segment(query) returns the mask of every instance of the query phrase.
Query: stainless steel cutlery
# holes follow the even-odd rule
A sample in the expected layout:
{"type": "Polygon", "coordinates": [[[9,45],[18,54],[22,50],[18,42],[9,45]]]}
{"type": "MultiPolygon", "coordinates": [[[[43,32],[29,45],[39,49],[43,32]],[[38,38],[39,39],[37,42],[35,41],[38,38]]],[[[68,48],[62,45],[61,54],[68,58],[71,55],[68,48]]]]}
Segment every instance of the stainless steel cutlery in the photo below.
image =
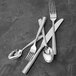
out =
{"type": "Polygon", "coordinates": [[[41,33],[41,31],[44,26],[46,19],[46,17],[43,17],[43,19],[42,23],[39,27],[39,29],[37,33],[36,38],[34,42],[34,43],[30,49],[29,53],[28,54],[25,59],[29,61],[30,60],[32,59],[35,54],[37,50],[35,49],[37,49],[36,44],[37,41],[40,33],[41,33]]]}
{"type": "Polygon", "coordinates": [[[53,49],[55,56],[56,54],[56,43],[55,30],[55,26],[54,25],[55,21],[57,18],[56,8],[55,3],[53,0],[49,0],[49,9],[50,19],[52,22],[53,31],[52,42],[52,51],[53,49]]]}
{"type": "MultiPolygon", "coordinates": [[[[43,38],[43,40],[40,47],[39,48],[32,59],[33,60],[30,60],[22,71],[22,73],[27,74],[27,72],[28,72],[32,65],[35,61],[37,57],[41,51],[42,49],[45,45],[43,44],[45,44],[45,40],[43,38]]],[[[47,44],[48,42],[51,38],[53,35],[52,31],[53,33],[52,29],[53,31],[53,26],[48,32],[46,35],[47,44]]],[[[63,21],[63,19],[61,19],[57,21],[54,26],[55,26],[55,32],[57,30],[60,25],[63,21]]]]}
{"type": "Polygon", "coordinates": [[[24,48],[18,50],[16,49],[12,51],[11,53],[8,55],[8,59],[12,59],[13,60],[13,59],[16,59],[19,58],[21,56],[24,49],[26,49],[28,46],[32,45],[32,47],[30,48],[30,51],[28,52],[28,55],[26,56],[26,58],[25,58],[26,60],[30,60],[33,56],[35,54],[36,51],[36,42],[42,38],[42,35],[40,36],[39,35],[44,25],[45,22],[46,20],[46,17],[43,17],[43,22],[42,25],[40,26],[35,39],[33,41],[26,45],[24,48]],[[33,44],[33,45],[32,44],[33,44]]]}
{"type": "Polygon", "coordinates": [[[56,19],[57,19],[57,15],[56,8],[54,0],[49,0],[48,7],[49,5],[49,11],[50,19],[52,23],[52,27],[50,29],[47,33],[48,34],[45,34],[45,30],[44,25],[46,21],[46,17],[44,17],[41,19],[42,18],[38,19],[39,28],[36,35],[35,39],[28,44],[24,47],[23,48],[18,50],[16,49],[11,52],[8,56],[8,59],[12,59],[11,60],[19,58],[22,54],[25,48],[26,49],[28,46],[33,45],[30,47],[30,51],[29,49],[28,53],[25,58],[25,61],[28,61],[26,65],[22,71],[22,73],[27,74],[27,73],[31,67],[32,65],[35,61],[42,49],[44,48],[43,52],[42,53],[44,60],[48,63],[52,62],[52,61],[54,57],[54,55],[58,54],[57,53],[56,46],[56,41],[55,32],[63,21],[64,19],[63,18],[59,20],[55,23],[56,19]],[[42,42],[39,48],[37,50],[37,41],[41,39],[42,38],[43,38],[42,42]],[[52,48],[47,45],[49,44],[47,44],[52,37],[52,48]],[[42,32],[42,35],[39,34],[42,32]]]}
{"type": "MultiPolygon", "coordinates": [[[[23,48],[18,50],[18,49],[13,50],[8,56],[8,60],[9,59],[13,60],[19,58],[22,54],[22,53],[24,50],[25,49],[29,46],[33,44],[35,40],[35,39],[29,43],[24,47],[23,48]]],[[[39,36],[37,41],[41,39],[43,36],[41,35],[39,36]]]]}
{"type": "MultiPolygon", "coordinates": [[[[44,51],[42,53],[44,60],[48,63],[52,62],[54,56],[52,48],[48,46],[46,39],[44,28],[43,26],[42,31],[42,33],[44,41],[45,41],[44,46],[45,44],[44,49],[44,51]]],[[[38,22],[40,26],[41,26],[41,25],[43,21],[43,19],[39,19],[38,22]]]]}

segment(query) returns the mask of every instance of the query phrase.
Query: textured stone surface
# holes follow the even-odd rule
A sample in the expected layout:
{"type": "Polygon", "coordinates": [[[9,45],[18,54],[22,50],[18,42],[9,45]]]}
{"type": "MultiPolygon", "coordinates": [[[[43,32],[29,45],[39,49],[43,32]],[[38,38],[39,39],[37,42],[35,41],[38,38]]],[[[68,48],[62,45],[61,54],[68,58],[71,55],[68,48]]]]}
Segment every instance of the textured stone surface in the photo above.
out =
{"type": "MultiPolygon", "coordinates": [[[[38,25],[37,20],[43,16],[46,16],[47,18],[46,27],[45,25],[46,32],[50,29],[51,25],[51,21],[49,19],[48,4],[48,0],[0,0],[0,76],[27,76],[21,73],[23,72],[21,72],[25,65],[25,61],[24,59],[26,55],[29,50],[30,47],[24,50],[23,55],[20,59],[14,60],[8,60],[8,58],[7,57],[10,52],[16,48],[22,48],[28,43],[34,39],[38,28],[38,25]]],[[[41,53],[31,69],[27,75],[28,76],[76,76],[75,69],[76,71],[76,50],[76,14],[76,1],[74,0],[55,0],[57,10],[58,18],[58,19],[63,18],[64,18],[64,22],[63,23],[60,27],[56,33],[57,43],[57,55],[55,57],[54,61],[52,63],[48,64],[43,60],[42,54],[41,53]]],[[[49,43],[49,46],[51,46],[51,40],[49,43]]]]}

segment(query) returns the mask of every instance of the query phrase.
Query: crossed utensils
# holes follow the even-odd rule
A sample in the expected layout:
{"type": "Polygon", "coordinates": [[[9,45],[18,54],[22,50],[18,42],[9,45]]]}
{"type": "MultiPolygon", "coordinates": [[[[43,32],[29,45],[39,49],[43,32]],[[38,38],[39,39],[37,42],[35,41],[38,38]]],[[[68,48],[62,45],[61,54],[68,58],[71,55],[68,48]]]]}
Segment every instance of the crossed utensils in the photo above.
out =
{"type": "MultiPolygon", "coordinates": [[[[53,35],[53,27],[51,27],[49,31],[48,31],[46,35],[45,34],[44,29],[44,25],[46,21],[46,17],[44,17],[41,19],[42,18],[38,19],[39,27],[37,34],[35,39],[29,43],[23,48],[18,50],[16,49],[13,51],[8,55],[8,59],[15,60],[13,59],[17,59],[21,57],[22,53],[24,50],[25,49],[29,46],[32,45],[32,48],[31,46],[30,50],[27,55],[25,59],[26,60],[28,61],[27,65],[25,67],[22,71],[22,73],[27,74],[27,73],[31,67],[32,65],[35,61],[42,49],[44,48],[43,53],[42,52],[44,60],[48,63],[52,62],[54,55],[57,55],[55,54],[54,53],[54,52],[51,47],[50,48],[47,44],[52,37],[53,35]],[[37,51],[36,42],[42,39],[43,38],[42,42],[38,50],[37,51]],[[39,34],[42,32],[42,35],[39,34]]],[[[60,19],[54,24],[55,28],[55,32],[56,31],[63,21],[65,19],[62,18],[60,19]]]]}

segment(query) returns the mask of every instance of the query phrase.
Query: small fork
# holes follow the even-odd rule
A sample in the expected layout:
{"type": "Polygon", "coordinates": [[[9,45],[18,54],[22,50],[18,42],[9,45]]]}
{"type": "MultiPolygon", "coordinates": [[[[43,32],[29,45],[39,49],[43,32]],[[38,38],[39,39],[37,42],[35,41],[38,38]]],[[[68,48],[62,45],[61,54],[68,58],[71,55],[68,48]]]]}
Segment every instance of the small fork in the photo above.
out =
{"type": "Polygon", "coordinates": [[[50,19],[52,22],[53,31],[52,42],[52,49],[55,55],[56,55],[56,43],[55,32],[55,28],[54,23],[57,17],[56,9],[55,2],[53,0],[49,0],[49,9],[50,19]]]}
{"type": "Polygon", "coordinates": [[[35,55],[37,47],[36,49],[36,43],[40,33],[43,27],[46,20],[46,17],[43,17],[42,25],[40,26],[38,27],[40,27],[36,36],[36,38],[33,45],[31,46],[30,50],[27,55],[25,59],[28,61],[30,61],[33,57],[35,55]]]}
{"type": "MultiPolygon", "coordinates": [[[[43,40],[39,48],[34,56],[31,61],[28,62],[22,71],[22,73],[27,75],[28,72],[31,68],[36,59],[44,46],[44,40],[43,40]]],[[[53,34],[52,33],[52,29],[54,28],[51,28],[46,35],[47,44],[51,38],[53,34]]],[[[55,23],[55,28],[56,26],[55,30],[55,32],[63,21],[65,19],[61,19],[55,23]]]]}

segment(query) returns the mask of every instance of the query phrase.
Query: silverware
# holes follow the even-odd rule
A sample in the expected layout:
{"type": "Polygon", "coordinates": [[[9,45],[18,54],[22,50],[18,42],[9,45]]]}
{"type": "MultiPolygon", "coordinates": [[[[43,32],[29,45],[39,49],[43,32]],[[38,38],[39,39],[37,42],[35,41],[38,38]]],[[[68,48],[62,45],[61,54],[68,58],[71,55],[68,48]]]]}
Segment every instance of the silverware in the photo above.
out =
{"type": "MultiPolygon", "coordinates": [[[[42,31],[43,38],[45,41],[45,46],[47,46],[47,43],[45,33],[44,28],[43,26],[42,31]]],[[[38,21],[40,27],[42,25],[43,19],[40,18],[38,21]]]]}
{"type": "MultiPolygon", "coordinates": [[[[47,44],[47,42],[45,34],[44,27],[42,29],[42,33],[44,41],[45,41],[44,46],[45,44],[44,49],[44,51],[42,53],[44,60],[48,63],[52,62],[54,56],[53,51],[47,44]]],[[[41,27],[42,21],[42,19],[39,19],[38,22],[41,27]]]]}
{"type": "MultiPolygon", "coordinates": [[[[22,53],[24,50],[25,49],[34,43],[35,40],[34,40],[29,43],[23,48],[18,50],[19,49],[15,49],[8,55],[8,59],[14,60],[15,59],[19,58],[22,54],[22,53]]],[[[37,41],[41,39],[43,36],[41,35],[39,36],[37,41]]]]}
{"type": "MultiPolygon", "coordinates": [[[[22,71],[22,73],[27,74],[27,73],[31,67],[32,65],[35,61],[42,49],[45,45],[44,46],[45,41],[43,40],[40,47],[37,51],[33,58],[31,58],[33,59],[29,61],[22,71]]],[[[47,44],[48,42],[51,38],[53,35],[52,31],[53,33],[52,29],[53,31],[53,26],[48,32],[46,35],[47,44]]],[[[63,19],[58,20],[55,24],[55,32],[57,30],[60,25],[63,21],[63,19]]]]}
{"type": "Polygon", "coordinates": [[[52,51],[53,49],[55,56],[56,54],[56,41],[55,32],[55,28],[54,23],[57,17],[56,9],[55,2],[53,0],[49,0],[49,9],[50,19],[52,22],[53,31],[52,44],[52,51]]]}
{"type": "Polygon", "coordinates": [[[28,44],[22,49],[16,50],[18,49],[13,50],[8,56],[8,59],[13,59],[11,60],[19,58],[22,54],[23,50],[32,44],[33,44],[31,47],[29,52],[28,53],[28,54],[25,59],[28,60],[30,60],[34,55],[36,51],[36,42],[42,38],[42,36],[39,36],[40,33],[43,27],[46,20],[46,17],[43,17],[43,21],[42,26],[40,26],[37,34],[35,39],[31,42],[28,44]]]}
{"type": "Polygon", "coordinates": [[[43,52],[43,56],[44,60],[48,63],[51,63],[53,61],[54,55],[52,48],[48,47],[45,47],[43,52]]]}
{"type": "Polygon", "coordinates": [[[46,17],[43,17],[43,20],[41,26],[39,26],[39,29],[37,33],[36,38],[33,45],[31,47],[29,52],[28,53],[28,54],[25,59],[29,61],[30,60],[32,59],[36,52],[37,46],[36,48],[36,43],[38,39],[39,35],[40,34],[42,29],[44,26],[46,19],[46,17]]]}

